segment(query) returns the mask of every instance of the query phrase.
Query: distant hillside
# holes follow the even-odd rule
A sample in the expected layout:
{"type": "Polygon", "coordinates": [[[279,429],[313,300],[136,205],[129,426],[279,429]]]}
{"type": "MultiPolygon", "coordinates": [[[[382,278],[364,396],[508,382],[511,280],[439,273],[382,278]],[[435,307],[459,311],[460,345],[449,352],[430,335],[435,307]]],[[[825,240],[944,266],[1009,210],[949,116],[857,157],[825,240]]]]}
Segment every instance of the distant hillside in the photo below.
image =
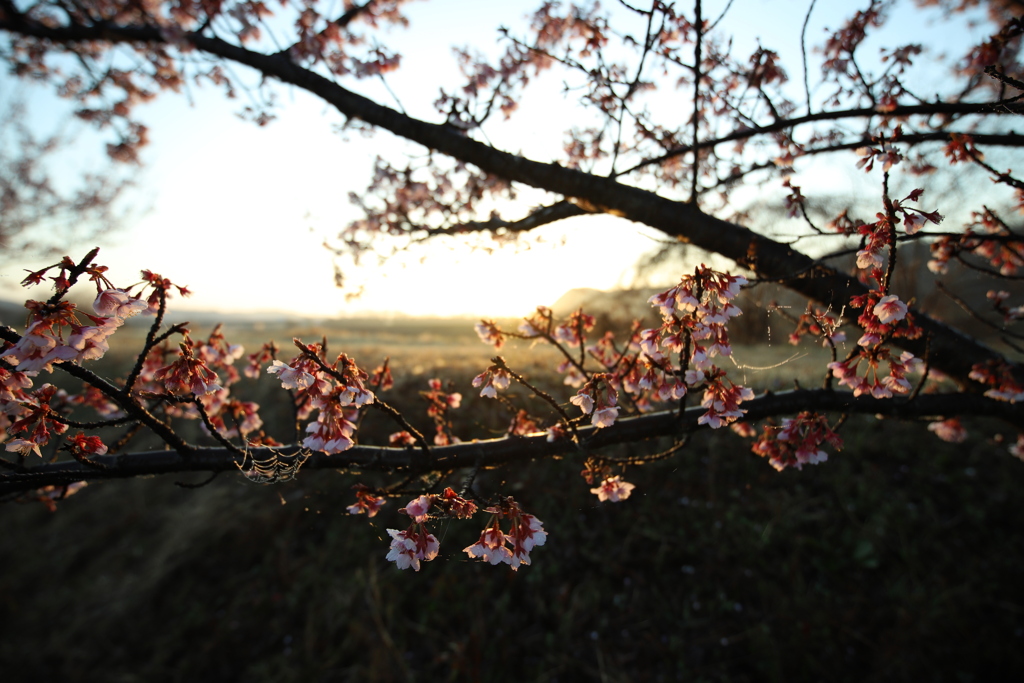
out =
{"type": "Polygon", "coordinates": [[[0,324],[16,327],[22,325],[25,319],[26,313],[23,303],[17,303],[9,301],[0,300],[0,324]]]}
{"type": "Polygon", "coordinates": [[[652,288],[604,291],[590,288],[577,288],[568,291],[557,300],[552,307],[556,317],[565,317],[582,307],[587,314],[602,316],[611,322],[620,323],[627,323],[637,318],[654,320],[656,316],[655,311],[648,302],[649,298],[661,290],[652,288]]]}

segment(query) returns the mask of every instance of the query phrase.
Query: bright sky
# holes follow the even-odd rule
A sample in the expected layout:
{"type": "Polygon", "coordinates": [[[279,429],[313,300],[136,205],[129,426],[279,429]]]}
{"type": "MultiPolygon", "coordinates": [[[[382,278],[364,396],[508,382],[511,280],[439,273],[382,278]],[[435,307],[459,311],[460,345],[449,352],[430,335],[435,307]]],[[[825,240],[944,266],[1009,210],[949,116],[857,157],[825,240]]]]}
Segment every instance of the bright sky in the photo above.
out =
{"type": "MultiPolygon", "coordinates": [[[[345,275],[367,287],[362,298],[351,303],[334,287],[331,257],[320,245],[359,213],[348,203],[348,192],[364,190],[378,152],[403,150],[388,132],[366,139],[353,132],[346,143],[331,128],[342,118],[319,101],[299,91],[283,91],[279,120],[262,129],[235,116],[246,100],[227,101],[217,89],[193,89],[191,105],[185,96],[164,95],[140,114],[150,128],[152,142],[145,152],[137,202],[152,208],[125,232],[102,240],[99,261],[109,266],[115,283],[132,284],[142,268],[153,270],[194,291],[192,299],[174,302],[175,308],[238,311],[276,310],[327,317],[368,310],[423,315],[519,316],[542,304],[550,304],[572,287],[610,288],[629,284],[628,270],[652,247],[653,231],[609,217],[579,217],[539,231],[545,241],[527,250],[510,248],[487,255],[450,239],[417,250],[378,269],[375,264],[345,275]]],[[[481,50],[493,49],[497,25],[519,26],[539,2],[488,3],[486,14],[474,0],[434,0],[408,6],[412,29],[400,36],[384,36],[385,42],[403,52],[403,67],[387,81],[412,115],[435,121],[439,119],[429,106],[442,84],[450,88],[459,82],[450,45],[474,39],[481,50]]],[[[516,126],[487,131],[496,146],[546,161],[558,156],[567,125],[551,125],[552,118],[572,123],[572,100],[563,98],[558,78],[547,78],[533,85],[515,118],[516,126]]],[[[752,25],[747,41],[760,35],[765,45],[782,50],[792,79],[798,80],[799,28],[806,2],[776,3],[792,8],[792,14],[778,14],[778,26],[752,25]]],[[[26,295],[13,286],[33,263],[4,266],[0,278],[0,298],[19,300],[26,295]]],[[[376,82],[358,82],[354,89],[388,105],[394,101],[376,82]]],[[[736,5],[749,5],[760,12],[767,0],[736,0],[736,5]]],[[[91,244],[70,255],[81,257],[91,244]]],[[[821,23],[809,38],[820,37],[821,23]]],[[[98,144],[89,153],[102,153],[98,144]]]]}

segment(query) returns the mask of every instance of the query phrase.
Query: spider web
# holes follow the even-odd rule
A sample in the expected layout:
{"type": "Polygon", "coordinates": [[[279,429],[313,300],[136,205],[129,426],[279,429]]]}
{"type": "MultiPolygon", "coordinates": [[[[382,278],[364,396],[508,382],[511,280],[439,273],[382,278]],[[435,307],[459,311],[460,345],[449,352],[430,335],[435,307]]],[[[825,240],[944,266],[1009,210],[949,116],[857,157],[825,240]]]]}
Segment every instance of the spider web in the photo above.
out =
{"type": "Polygon", "coordinates": [[[235,463],[242,474],[245,478],[257,484],[266,485],[285,482],[293,480],[310,455],[309,451],[303,451],[290,455],[282,454],[276,451],[270,450],[270,456],[265,459],[258,459],[250,455],[248,449],[241,464],[235,463]],[[246,465],[247,461],[249,465],[247,469],[246,465]]]}

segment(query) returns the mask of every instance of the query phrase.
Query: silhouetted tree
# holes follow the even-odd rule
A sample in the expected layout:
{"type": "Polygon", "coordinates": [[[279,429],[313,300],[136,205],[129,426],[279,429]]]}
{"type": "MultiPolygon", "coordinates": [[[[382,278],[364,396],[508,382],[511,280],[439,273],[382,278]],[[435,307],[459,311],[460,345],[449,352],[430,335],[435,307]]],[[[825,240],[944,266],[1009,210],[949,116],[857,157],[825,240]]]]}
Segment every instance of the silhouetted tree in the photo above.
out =
{"type": "MultiPolygon", "coordinates": [[[[784,65],[770,44],[739,55],[727,32],[730,22],[751,21],[727,3],[618,2],[612,7],[544,2],[521,33],[502,28],[497,60],[458,51],[465,82],[456,88],[442,87],[431,122],[356,93],[360,80],[399,69],[400,55],[382,44],[377,29],[406,23],[401,0],[349,1],[333,16],[314,3],[206,2],[0,1],[4,56],[15,74],[48,83],[79,105],[79,116],[117,133],[109,155],[132,162],[147,138],[134,106],[197,79],[234,92],[233,65],[251,68],[264,79],[253,102],[268,102],[277,82],[300,88],[338,109],[352,126],[388,131],[431,152],[401,166],[380,158],[367,192],[353,198],[366,215],[345,227],[336,241],[340,255],[373,251],[384,236],[411,243],[438,235],[484,232],[503,239],[579,215],[610,214],[735,262],[732,274],[701,265],[650,301],[662,315],[662,326],[586,340],[594,319],[581,310],[561,322],[542,307],[515,331],[484,319],[476,331],[497,349],[509,338],[541,340],[559,349],[565,381],[578,389],[568,402],[539,388],[499,356],[472,382],[484,397],[505,399],[513,417],[506,438],[459,443],[449,414],[461,406],[461,394],[436,379],[425,393],[433,437],[379,397],[391,383],[387,364],[368,374],[343,353],[332,360],[322,343],[295,342],[300,352],[286,365],[270,345],[250,356],[247,371],[257,377],[265,364],[290,392],[305,439],[286,446],[264,432],[255,405],[235,398],[229,389],[238,376],[231,363],[242,354],[217,331],[206,341],[194,340],[183,326],[161,327],[172,283],[146,270],[143,285],[119,289],[91,254],[31,272],[27,282],[55,281],[52,299],[28,304],[32,321],[23,332],[3,328],[3,424],[9,436],[0,494],[59,498],[79,482],[167,472],[240,470],[257,482],[280,481],[304,468],[354,468],[396,475],[389,487],[359,489],[351,512],[375,513],[385,496],[412,495],[409,529],[393,532],[391,559],[413,569],[437,554],[437,541],[423,526],[433,516],[471,516],[479,503],[495,516],[469,555],[517,567],[544,538],[539,522],[499,491],[476,490],[473,474],[483,467],[578,453],[601,500],[622,500],[633,487],[621,478],[630,465],[674,455],[694,430],[730,425],[777,468],[822,462],[825,444],[840,445],[834,417],[858,413],[929,420],[940,439],[963,439],[962,416],[987,414],[1018,428],[1024,423],[1019,322],[1024,311],[1009,285],[998,285],[977,301],[950,289],[948,296],[993,330],[993,347],[905,302],[896,283],[906,246],[929,243],[932,273],[960,266],[1011,283],[1024,269],[1024,239],[1014,216],[1024,209],[1024,183],[1005,164],[1023,139],[1011,130],[1023,110],[1020,56],[1021,2],[933,2],[950,21],[984,10],[991,35],[950,59],[938,93],[920,94],[917,61],[942,62],[930,46],[908,41],[870,52],[864,43],[892,20],[910,41],[924,40],[894,0],[871,0],[813,47],[805,32],[816,5],[784,21],[801,26],[799,62],[784,65]],[[808,299],[806,313],[792,317],[794,344],[806,336],[832,350],[823,388],[759,395],[729,378],[721,359],[731,354],[727,323],[739,312],[735,295],[763,283],[778,283],[808,299]],[[487,131],[511,124],[539,73],[559,71],[580,112],[560,155],[537,160],[490,145],[487,131]],[[134,368],[120,384],[101,378],[81,364],[102,355],[120,321],[142,309],[157,316],[134,368]],[[801,190],[800,177],[826,164],[868,177],[875,189],[831,216],[801,190]],[[758,182],[783,190],[789,217],[786,241],[770,236],[741,190],[758,182]],[[970,167],[995,184],[973,206],[949,206],[925,189],[970,167]],[[143,427],[161,437],[169,451],[118,454],[87,430],[118,424],[127,429],[118,451],[143,427]],[[356,443],[361,411],[381,409],[399,425],[388,446],[356,443]],[[84,380],[89,389],[69,397],[26,373],[56,368],[84,380]],[[669,449],[625,459],[601,453],[606,445],[672,437],[669,449]],[[549,200],[523,216],[497,213],[522,186],[544,191],[549,200]],[[97,287],[95,315],[82,313],[64,299],[68,290],[86,277],[97,287]],[[216,447],[187,443],[174,425],[185,418],[201,419],[216,447]],[[514,382],[547,410],[533,414],[502,394],[514,382]],[[85,405],[100,411],[97,423],[70,420],[71,409],[85,405]],[[58,444],[73,457],[38,465],[35,457],[58,444]],[[455,476],[442,494],[416,490],[432,472],[432,488],[455,476]]],[[[253,105],[245,112],[261,125],[273,117],[273,108],[253,105]]],[[[1024,457],[1024,434],[1010,450],[1024,457]]]]}

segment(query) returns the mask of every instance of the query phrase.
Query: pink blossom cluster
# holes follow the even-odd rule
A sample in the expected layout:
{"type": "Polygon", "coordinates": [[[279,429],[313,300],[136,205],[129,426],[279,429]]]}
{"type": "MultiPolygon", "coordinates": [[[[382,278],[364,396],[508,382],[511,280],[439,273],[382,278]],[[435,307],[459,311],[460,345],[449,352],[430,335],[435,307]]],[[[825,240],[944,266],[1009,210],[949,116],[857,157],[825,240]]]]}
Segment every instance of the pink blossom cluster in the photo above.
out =
{"type": "MultiPolygon", "coordinates": [[[[41,370],[51,371],[54,361],[79,362],[101,358],[108,349],[107,339],[127,318],[140,313],[154,313],[160,311],[173,290],[186,297],[190,291],[149,270],[142,271],[142,281],[126,289],[115,287],[106,275],[107,268],[91,262],[95,250],[78,266],[67,257],[57,264],[29,274],[24,284],[36,284],[45,280],[50,269],[58,268],[60,273],[52,278],[58,293],[48,302],[27,302],[31,320],[25,334],[1,354],[8,362],[29,368],[27,373],[2,371],[6,385],[15,380],[22,391],[30,386],[29,375],[41,370]],[[62,298],[83,274],[95,284],[98,292],[92,306],[97,315],[86,314],[62,298]]],[[[227,387],[240,377],[231,364],[244,352],[240,346],[227,344],[219,325],[206,341],[193,341],[182,324],[168,331],[184,335],[175,358],[167,343],[149,348],[129,379],[131,391],[139,400],[161,395],[190,396],[192,401],[175,400],[160,406],[168,416],[197,418],[199,404],[206,411],[209,425],[225,436],[250,433],[262,427],[257,404],[230,398],[227,387]],[[221,371],[226,379],[220,378],[215,371],[221,371]]],[[[89,384],[78,395],[38,394],[48,402],[55,398],[68,405],[90,406],[106,419],[124,416],[121,407],[96,386],[89,384]]],[[[47,441],[46,421],[38,418],[53,406],[38,404],[31,410],[23,395],[18,407],[4,406],[3,415],[12,415],[24,418],[34,412],[35,424],[29,440],[14,440],[14,446],[34,452],[47,441]]],[[[96,448],[69,441],[71,453],[99,453],[96,448]]],[[[20,421],[19,431],[27,424],[20,421]]],[[[62,433],[51,428],[48,433],[62,433]]]]}
{"type": "Polygon", "coordinates": [[[967,439],[967,432],[958,418],[951,418],[946,420],[931,422],[928,426],[928,430],[933,432],[939,438],[944,441],[952,443],[961,443],[967,439]]]}
{"type": "Polygon", "coordinates": [[[617,475],[602,480],[599,486],[590,490],[590,492],[598,496],[599,501],[619,502],[628,499],[635,485],[621,479],[621,476],[617,475]]]}
{"type": "Polygon", "coordinates": [[[20,340],[10,348],[0,354],[0,358],[5,358],[23,372],[52,371],[54,362],[82,362],[102,358],[109,349],[107,339],[123,325],[124,320],[147,306],[136,299],[137,306],[127,305],[104,310],[117,310],[125,314],[107,316],[87,314],[79,310],[75,304],[63,301],[48,303],[33,301],[25,302],[30,312],[30,322],[20,340]],[[92,323],[83,325],[83,320],[92,323]]]}
{"type": "Polygon", "coordinates": [[[197,397],[220,390],[219,377],[210,369],[202,358],[197,358],[194,351],[196,346],[186,334],[185,339],[179,344],[180,352],[179,357],[169,365],[162,368],[155,373],[155,379],[163,384],[169,394],[190,393],[197,397]]]}
{"type": "MultiPolygon", "coordinates": [[[[66,399],[66,393],[51,384],[45,384],[30,393],[24,391],[27,387],[19,387],[13,382],[8,383],[15,386],[15,391],[4,390],[4,395],[11,395],[17,397],[17,401],[0,401],[0,408],[3,422],[7,422],[4,438],[9,434],[17,436],[6,443],[5,450],[24,456],[33,453],[41,457],[40,447],[48,444],[51,438],[65,433],[69,426],[57,419],[58,413],[50,406],[53,401],[62,401],[66,399]]],[[[16,373],[9,373],[8,379],[16,373]]]]}
{"type": "Polygon", "coordinates": [[[514,571],[522,565],[530,565],[530,552],[537,546],[544,545],[547,535],[540,520],[532,515],[525,513],[513,498],[508,497],[498,505],[484,509],[492,515],[490,523],[481,533],[478,541],[463,550],[468,556],[495,565],[501,563],[509,564],[514,571]],[[510,525],[508,531],[502,532],[501,527],[501,520],[508,520],[510,525]]]}
{"type": "Polygon", "coordinates": [[[395,563],[399,569],[413,568],[417,573],[420,568],[420,562],[433,560],[438,554],[439,542],[435,536],[427,532],[424,524],[427,520],[432,498],[422,494],[398,511],[412,518],[413,523],[405,530],[386,529],[392,540],[386,559],[395,563]]]}
{"type": "Polygon", "coordinates": [[[770,424],[764,425],[764,431],[752,446],[751,451],[763,457],[767,457],[770,463],[776,470],[781,471],[787,467],[794,467],[801,470],[804,464],[818,464],[827,460],[827,453],[819,447],[826,442],[838,450],[842,448],[842,440],[830,427],[825,416],[805,410],[793,418],[784,418],[780,427],[770,424]]]}
{"type": "Polygon", "coordinates": [[[598,487],[590,489],[590,492],[598,496],[599,501],[619,502],[628,499],[635,485],[623,480],[621,475],[612,475],[608,464],[590,457],[585,463],[585,467],[580,474],[589,485],[599,482],[598,487]]]}
{"type": "Polygon", "coordinates": [[[472,387],[482,387],[480,394],[481,397],[497,398],[497,391],[507,389],[510,384],[511,377],[506,369],[495,364],[477,376],[472,381],[472,387]]]}
{"type": "Polygon", "coordinates": [[[452,424],[449,418],[449,411],[460,408],[462,399],[461,393],[450,391],[450,386],[446,389],[439,377],[428,380],[429,391],[420,392],[421,397],[428,402],[427,413],[433,420],[435,424],[435,431],[434,444],[440,446],[449,445],[461,441],[453,435],[452,424]]]}
{"type": "Polygon", "coordinates": [[[375,400],[374,394],[365,385],[370,376],[345,354],[339,354],[330,366],[323,359],[324,352],[321,344],[304,345],[295,340],[303,352],[287,364],[274,360],[266,372],[277,376],[283,387],[296,392],[296,400],[300,407],[300,418],[308,417],[314,409],[318,411],[317,419],[306,426],[307,437],[301,442],[304,447],[329,454],[342,452],[354,446],[355,420],[359,409],[375,400]]]}
{"type": "Polygon", "coordinates": [[[1013,307],[1008,306],[1006,302],[1011,296],[1010,292],[1003,290],[996,291],[992,290],[987,292],[986,297],[991,301],[995,310],[1003,316],[1003,320],[1004,326],[1012,322],[1024,319],[1024,305],[1013,307]]]}
{"type": "Polygon", "coordinates": [[[399,569],[413,568],[417,573],[420,569],[420,561],[430,561],[436,558],[439,548],[439,542],[433,534],[428,533],[419,525],[415,525],[405,530],[386,529],[392,540],[390,549],[386,557],[388,561],[394,562],[399,569]]]}
{"type": "Polygon", "coordinates": [[[1024,462],[1024,432],[1018,434],[1016,442],[1012,445],[1008,449],[1011,454],[1024,462]]]}
{"type": "Polygon", "coordinates": [[[1005,363],[990,361],[984,364],[974,364],[968,377],[989,387],[983,394],[993,399],[1011,402],[1024,401],[1024,388],[1016,380],[1010,367],[1005,363]]]}
{"type": "Polygon", "coordinates": [[[747,280],[743,277],[717,272],[701,264],[692,276],[685,276],[677,286],[651,297],[650,303],[659,309],[663,322],[660,328],[645,329],[639,333],[639,345],[644,355],[637,367],[644,369],[636,385],[652,392],[652,399],[660,401],[677,400],[686,394],[687,387],[705,386],[702,405],[709,410],[699,421],[715,428],[728,424],[742,415],[739,403],[754,397],[751,390],[729,382],[723,370],[714,365],[713,358],[732,354],[727,328],[730,319],[742,313],[733,301],[747,280]],[[680,365],[678,371],[670,359],[677,353],[680,365]]]}
{"type": "MultiPolygon", "coordinates": [[[[463,549],[467,555],[493,564],[507,563],[516,571],[521,565],[530,565],[530,553],[535,547],[545,544],[547,535],[540,521],[534,516],[526,513],[511,496],[496,505],[488,507],[485,511],[491,514],[491,519],[476,543],[463,549]],[[501,531],[502,520],[508,520],[508,531],[501,531]]],[[[412,518],[412,524],[405,530],[387,529],[392,539],[387,558],[400,569],[411,568],[418,572],[422,562],[433,560],[439,552],[439,540],[425,529],[433,508],[437,508],[440,515],[465,520],[477,512],[476,504],[463,498],[449,487],[440,495],[422,495],[414,499],[398,512],[412,518]]],[[[359,502],[348,511],[359,506],[359,502]]]]}
{"type": "Polygon", "coordinates": [[[352,505],[347,507],[348,513],[352,515],[365,514],[370,518],[374,517],[382,506],[387,502],[385,497],[374,495],[368,487],[362,484],[357,484],[352,487],[356,492],[357,501],[352,505]]]}
{"type": "Polygon", "coordinates": [[[483,320],[475,325],[475,330],[482,341],[499,349],[502,347],[505,341],[505,335],[493,321],[483,320]]]}
{"type": "Polygon", "coordinates": [[[742,417],[745,412],[738,405],[744,401],[754,399],[754,393],[750,388],[731,383],[727,378],[721,377],[710,382],[703,395],[701,405],[708,411],[698,418],[698,424],[706,424],[714,430],[729,424],[742,417]]]}
{"type": "Polygon", "coordinates": [[[449,487],[446,487],[440,495],[433,497],[433,503],[437,507],[447,516],[457,519],[467,519],[473,516],[477,511],[477,505],[471,501],[464,498],[449,487]]]}
{"type": "Polygon", "coordinates": [[[606,373],[597,373],[570,399],[570,403],[579,407],[583,413],[592,415],[592,423],[595,427],[600,428],[611,426],[616,420],[619,410],[617,406],[617,393],[612,383],[612,376],[606,373]]]}
{"type": "MultiPolygon", "coordinates": [[[[960,258],[960,253],[968,253],[983,259],[1002,276],[1013,276],[1024,268],[1024,240],[1018,239],[1006,222],[990,209],[986,208],[983,212],[974,212],[972,223],[966,227],[963,234],[959,236],[943,236],[931,243],[931,259],[928,263],[928,269],[935,273],[946,273],[950,259],[960,258]]],[[[1018,190],[1018,197],[1024,197],[1024,192],[1018,190]]]]}
{"type": "Polygon", "coordinates": [[[519,409],[510,422],[507,432],[510,435],[524,436],[538,432],[543,431],[540,427],[536,420],[532,418],[527,410],[519,409]]]}
{"type": "Polygon", "coordinates": [[[852,297],[850,302],[853,307],[862,309],[857,321],[864,332],[857,342],[861,347],[872,347],[880,344],[890,337],[897,338],[917,339],[922,333],[921,328],[916,325],[907,305],[895,295],[884,295],[880,290],[872,290],[866,294],[852,297]]]}
{"type": "Polygon", "coordinates": [[[834,377],[838,378],[840,385],[848,386],[856,396],[867,394],[879,399],[892,397],[894,393],[899,394],[909,393],[911,386],[906,374],[919,370],[923,362],[908,351],[904,351],[898,358],[893,356],[887,347],[876,347],[872,349],[863,348],[858,350],[849,359],[828,363],[834,377]],[[888,374],[879,373],[881,361],[888,363],[888,374]],[[865,365],[864,375],[860,375],[860,365],[863,361],[865,365]]]}
{"type": "Polygon", "coordinates": [[[83,390],[82,396],[72,397],[48,384],[32,392],[32,379],[39,371],[52,372],[54,363],[63,362],[80,363],[101,358],[109,351],[108,339],[128,318],[148,308],[148,304],[126,290],[116,288],[105,275],[107,268],[91,263],[94,251],[79,265],[66,256],[58,263],[30,273],[21,284],[29,286],[51,279],[57,293],[47,302],[28,300],[25,305],[29,313],[26,329],[17,342],[3,344],[0,356],[0,399],[0,442],[14,436],[5,446],[9,452],[41,454],[40,447],[47,444],[52,437],[63,434],[68,427],[59,421],[50,402],[57,401],[64,405],[93,403],[112,414],[118,410],[108,399],[101,399],[96,390],[83,390]],[[96,287],[97,295],[93,305],[96,316],[80,310],[75,304],[61,299],[78,278],[86,274],[96,287]],[[57,269],[58,275],[47,276],[51,269],[57,269]]]}
{"type": "Polygon", "coordinates": [[[936,211],[928,212],[907,205],[917,202],[924,193],[924,189],[916,189],[902,199],[889,201],[889,211],[876,213],[877,222],[871,223],[858,222],[854,228],[864,241],[864,245],[857,253],[857,267],[871,271],[873,277],[880,281],[888,260],[888,250],[892,248],[896,226],[902,224],[903,231],[908,235],[916,234],[926,223],[940,224],[944,217],[936,211]]]}

